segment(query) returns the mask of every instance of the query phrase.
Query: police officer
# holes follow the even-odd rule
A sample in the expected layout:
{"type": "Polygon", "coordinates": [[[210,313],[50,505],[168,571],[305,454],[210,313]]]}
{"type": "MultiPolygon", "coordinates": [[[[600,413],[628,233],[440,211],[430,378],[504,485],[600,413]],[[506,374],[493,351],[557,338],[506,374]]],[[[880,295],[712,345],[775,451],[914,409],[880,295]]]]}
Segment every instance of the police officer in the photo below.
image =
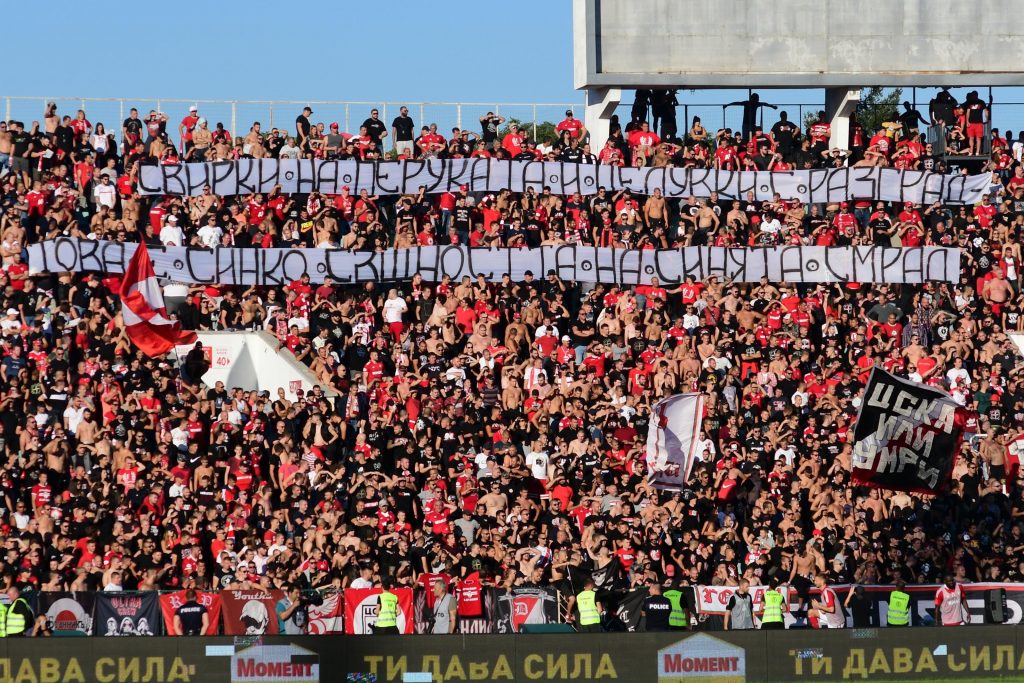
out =
{"type": "Polygon", "coordinates": [[[378,615],[373,628],[374,635],[399,635],[398,622],[398,598],[392,590],[394,586],[393,580],[389,577],[385,577],[382,582],[383,591],[378,598],[378,615]]]}
{"type": "Polygon", "coordinates": [[[896,582],[895,588],[889,595],[887,614],[887,625],[891,627],[905,627],[910,625],[910,595],[904,591],[906,583],[901,579],[896,582]]]}
{"type": "Polygon", "coordinates": [[[34,622],[34,615],[26,600],[20,597],[20,591],[15,585],[8,589],[7,594],[10,603],[6,605],[0,604],[0,637],[23,637],[28,635],[29,625],[34,622]]]}
{"type": "Polygon", "coordinates": [[[785,629],[783,613],[784,598],[778,589],[780,584],[778,577],[772,577],[769,584],[769,589],[764,593],[763,600],[763,610],[761,618],[761,629],[785,629]]]}
{"type": "Polygon", "coordinates": [[[579,609],[578,631],[594,633],[601,632],[601,604],[596,598],[596,594],[594,590],[595,585],[593,579],[587,579],[584,583],[584,589],[575,596],[570,596],[567,606],[569,620],[574,618],[573,609],[574,605],[579,609]]]}
{"type": "Polygon", "coordinates": [[[670,627],[670,614],[672,610],[672,603],[662,593],[660,584],[652,583],[648,589],[649,593],[642,605],[641,612],[645,619],[645,631],[667,631],[670,627]]]}
{"type": "Polygon", "coordinates": [[[669,600],[671,608],[669,616],[669,624],[670,630],[683,630],[688,628],[690,624],[689,613],[689,608],[685,601],[683,592],[675,584],[672,588],[664,593],[664,597],[669,600]]]}
{"type": "Polygon", "coordinates": [[[209,615],[206,607],[198,602],[195,590],[189,588],[186,592],[186,602],[177,608],[175,612],[173,625],[175,635],[182,636],[194,636],[206,634],[209,624],[209,615]]]}

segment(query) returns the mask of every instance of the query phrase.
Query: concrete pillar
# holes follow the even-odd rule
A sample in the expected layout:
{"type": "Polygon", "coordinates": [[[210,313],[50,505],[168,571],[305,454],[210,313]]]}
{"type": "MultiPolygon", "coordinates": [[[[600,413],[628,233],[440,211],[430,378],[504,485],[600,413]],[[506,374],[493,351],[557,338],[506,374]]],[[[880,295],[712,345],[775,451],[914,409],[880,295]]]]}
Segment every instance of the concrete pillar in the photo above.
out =
{"type": "Polygon", "coordinates": [[[834,87],[826,89],[825,98],[825,112],[831,126],[830,148],[849,149],[850,117],[855,112],[860,100],[861,88],[834,87]]]}
{"type": "Polygon", "coordinates": [[[610,120],[621,100],[622,93],[621,89],[613,88],[592,88],[586,90],[586,101],[584,123],[590,134],[590,143],[592,152],[596,154],[601,150],[609,136],[610,120]]]}

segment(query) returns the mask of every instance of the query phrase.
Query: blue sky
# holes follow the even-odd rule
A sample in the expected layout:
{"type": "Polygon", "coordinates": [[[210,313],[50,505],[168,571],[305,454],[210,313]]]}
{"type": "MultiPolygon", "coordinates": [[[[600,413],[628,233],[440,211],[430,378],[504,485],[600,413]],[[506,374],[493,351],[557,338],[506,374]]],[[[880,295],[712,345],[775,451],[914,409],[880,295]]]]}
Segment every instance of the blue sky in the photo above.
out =
{"type": "MultiPolygon", "coordinates": [[[[47,26],[45,46],[35,31],[8,31],[4,41],[8,53],[25,59],[5,74],[0,114],[31,121],[40,115],[44,98],[133,98],[126,102],[86,102],[89,120],[115,126],[125,107],[161,108],[175,120],[187,111],[187,103],[157,102],[157,98],[191,100],[266,100],[384,102],[478,102],[480,107],[411,106],[416,124],[434,121],[444,130],[457,123],[475,129],[475,120],[495,103],[582,103],[583,95],[572,87],[572,0],[522,0],[512,3],[453,0],[431,3],[402,0],[356,3],[315,0],[292,3],[227,0],[181,6],[141,3],[97,14],[78,3],[56,0],[45,6],[47,15],[79,18],[47,26]],[[30,101],[10,100],[10,109],[4,96],[34,96],[30,101]],[[102,68],[94,60],[105,57],[102,68]]],[[[744,91],[681,91],[678,119],[700,115],[708,128],[739,125],[739,108],[723,113],[721,103],[745,97],[744,91]]],[[[252,121],[291,127],[300,106],[236,105],[236,129],[244,133],[252,121]]],[[[824,100],[822,91],[762,91],[763,101],[787,104],[791,119],[817,107],[824,100]]],[[[342,106],[315,106],[314,120],[346,122],[351,130],[368,114],[369,105],[352,105],[347,113],[342,106]]],[[[40,8],[28,2],[6,6],[5,18],[11,26],[38,26],[40,8]]],[[[1024,125],[1024,103],[996,113],[996,125],[1018,129],[1024,125]]],[[[231,122],[231,105],[201,105],[201,110],[211,121],[231,122]]],[[[565,106],[537,107],[537,120],[561,120],[565,106]]],[[[503,115],[529,121],[536,111],[531,107],[501,109],[503,115]]],[[[79,100],[57,99],[62,114],[82,106],[79,100]]],[[[1019,89],[997,94],[997,100],[1024,100],[1019,89]]],[[[620,117],[627,120],[633,93],[625,93],[620,117]]],[[[925,111],[934,89],[918,93],[919,106],[925,111]]],[[[776,112],[766,111],[765,124],[776,121],[776,112]]],[[[392,104],[381,116],[389,120],[396,112],[392,104]]]]}

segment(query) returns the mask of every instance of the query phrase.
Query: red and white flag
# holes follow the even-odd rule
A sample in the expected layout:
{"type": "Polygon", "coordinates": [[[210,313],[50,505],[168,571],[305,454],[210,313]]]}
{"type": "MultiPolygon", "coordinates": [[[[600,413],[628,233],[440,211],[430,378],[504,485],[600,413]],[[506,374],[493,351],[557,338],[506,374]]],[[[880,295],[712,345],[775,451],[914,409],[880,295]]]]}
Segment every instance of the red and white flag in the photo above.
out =
{"type": "Polygon", "coordinates": [[[699,394],[678,394],[658,401],[652,408],[647,445],[647,461],[650,483],[660,489],[680,490],[684,487],[690,476],[694,461],[698,435],[703,417],[703,396],[699,394]]]}
{"type": "Polygon", "coordinates": [[[130,261],[122,279],[120,294],[124,324],[129,339],[147,355],[153,357],[162,356],[176,346],[196,342],[197,336],[194,332],[182,331],[180,322],[168,319],[161,288],[158,281],[145,244],[140,243],[130,261]]]}

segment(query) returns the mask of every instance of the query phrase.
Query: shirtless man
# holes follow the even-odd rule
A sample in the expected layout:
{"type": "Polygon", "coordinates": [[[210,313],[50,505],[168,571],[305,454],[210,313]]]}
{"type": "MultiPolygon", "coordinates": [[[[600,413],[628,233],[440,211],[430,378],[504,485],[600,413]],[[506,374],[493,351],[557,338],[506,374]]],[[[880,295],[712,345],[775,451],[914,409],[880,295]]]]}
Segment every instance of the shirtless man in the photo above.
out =
{"type": "Polygon", "coordinates": [[[500,491],[500,484],[496,481],[492,481],[489,486],[489,492],[479,499],[479,503],[485,506],[487,517],[496,518],[498,513],[506,510],[508,506],[508,499],[506,495],[500,491]]]}
{"type": "Polygon", "coordinates": [[[744,301],[740,310],[736,313],[736,317],[741,327],[747,330],[754,330],[759,322],[764,318],[763,314],[754,310],[750,301],[744,301]]]}
{"type": "Polygon", "coordinates": [[[910,344],[903,349],[901,355],[908,360],[910,364],[916,366],[920,360],[928,355],[928,351],[924,346],[920,344],[920,337],[917,335],[912,335],[910,344]]]}
{"type": "Polygon", "coordinates": [[[650,229],[661,228],[667,227],[668,223],[668,213],[667,204],[661,192],[660,188],[655,188],[652,195],[645,202],[643,210],[646,223],[650,229]]]}
{"type": "Polygon", "coordinates": [[[982,290],[982,295],[986,302],[993,305],[993,310],[997,312],[1000,305],[1006,303],[1012,299],[1014,295],[1013,289],[1010,283],[1005,277],[1001,268],[997,266],[993,269],[991,278],[984,283],[982,290]]]}
{"type": "Polygon", "coordinates": [[[809,591],[813,585],[812,577],[820,571],[825,571],[824,559],[814,546],[814,539],[806,543],[802,550],[796,553],[793,558],[793,565],[788,582],[798,593],[799,602],[797,611],[804,610],[809,602],[809,591]]]}
{"type": "Polygon", "coordinates": [[[3,172],[10,168],[10,157],[13,146],[11,140],[11,135],[6,122],[0,122],[0,172],[3,172]]]}
{"type": "Polygon", "coordinates": [[[696,219],[698,229],[707,232],[713,227],[716,229],[720,226],[720,220],[717,214],[715,213],[707,199],[703,199],[698,213],[696,219]]]}
{"type": "Polygon", "coordinates": [[[998,428],[991,428],[989,434],[979,442],[979,450],[982,457],[989,465],[990,469],[990,477],[1004,483],[1006,479],[1005,459],[1006,451],[1006,446],[997,434],[998,428]]]}
{"type": "Polygon", "coordinates": [[[60,119],[56,112],[58,106],[53,102],[48,102],[44,110],[44,124],[45,130],[48,135],[53,135],[55,132],[60,122],[60,119]]]}

